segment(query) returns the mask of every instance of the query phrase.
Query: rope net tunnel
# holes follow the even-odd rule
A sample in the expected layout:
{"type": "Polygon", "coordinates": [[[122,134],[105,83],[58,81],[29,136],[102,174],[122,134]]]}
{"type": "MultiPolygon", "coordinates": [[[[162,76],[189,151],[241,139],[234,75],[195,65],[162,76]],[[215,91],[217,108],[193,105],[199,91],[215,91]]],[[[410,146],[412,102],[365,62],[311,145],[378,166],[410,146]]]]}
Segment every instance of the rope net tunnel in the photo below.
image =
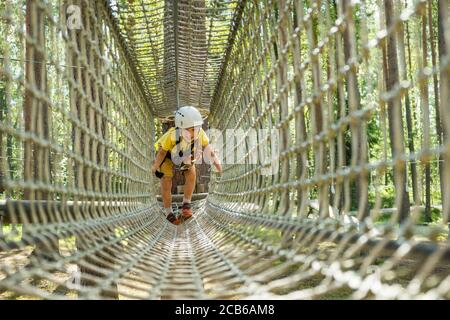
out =
{"type": "MultiPolygon", "coordinates": [[[[334,0],[223,0],[122,0],[98,1],[76,0],[3,0],[0,9],[0,299],[218,299],[392,299],[450,299],[450,247],[448,237],[450,182],[450,37],[449,2],[445,0],[366,1],[334,0]],[[160,186],[149,170],[154,157],[154,140],[162,134],[161,120],[183,105],[197,105],[207,117],[211,128],[236,134],[218,149],[225,163],[222,175],[212,174],[208,197],[194,202],[194,217],[177,227],[167,222],[157,197],[160,186]],[[272,154],[267,162],[261,154],[272,154]]],[[[220,135],[211,135],[211,142],[221,144],[220,135]]]]}

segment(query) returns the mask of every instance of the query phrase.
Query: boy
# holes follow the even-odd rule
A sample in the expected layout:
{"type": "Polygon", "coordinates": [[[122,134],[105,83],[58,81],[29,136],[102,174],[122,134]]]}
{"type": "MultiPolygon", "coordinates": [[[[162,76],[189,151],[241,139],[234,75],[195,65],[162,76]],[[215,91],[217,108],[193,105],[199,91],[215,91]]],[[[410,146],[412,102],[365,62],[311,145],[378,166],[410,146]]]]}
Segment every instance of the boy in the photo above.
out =
{"type": "Polygon", "coordinates": [[[184,173],[185,181],[182,211],[182,215],[186,220],[192,216],[192,211],[190,205],[193,192],[195,187],[196,177],[195,162],[200,160],[202,156],[202,149],[204,149],[203,153],[210,161],[214,165],[218,172],[222,171],[221,165],[210,145],[208,137],[202,128],[203,120],[201,114],[195,107],[189,106],[185,106],[175,112],[175,128],[171,128],[156,142],[155,147],[157,154],[154,162],[152,166],[152,173],[161,179],[161,191],[165,213],[167,214],[167,220],[176,225],[180,224],[181,221],[172,213],[171,198],[171,193],[174,164],[180,166],[180,170],[184,173]]]}

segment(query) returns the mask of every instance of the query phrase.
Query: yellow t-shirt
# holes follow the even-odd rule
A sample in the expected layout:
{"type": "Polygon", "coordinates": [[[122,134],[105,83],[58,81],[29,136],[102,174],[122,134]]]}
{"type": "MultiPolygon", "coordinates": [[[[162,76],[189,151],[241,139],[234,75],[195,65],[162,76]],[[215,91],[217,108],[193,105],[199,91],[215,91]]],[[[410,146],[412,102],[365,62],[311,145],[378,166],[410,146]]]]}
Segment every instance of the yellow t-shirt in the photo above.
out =
{"type": "MultiPolygon", "coordinates": [[[[172,127],[161,137],[157,141],[155,144],[155,150],[158,151],[160,145],[164,151],[169,151],[172,153],[176,152],[176,128],[172,127]]],[[[206,134],[202,128],[200,128],[196,138],[196,141],[198,138],[198,142],[202,147],[206,147],[209,143],[209,140],[206,134]]],[[[189,150],[191,146],[191,143],[185,140],[182,135],[181,129],[179,129],[179,139],[180,141],[179,150],[189,150]]],[[[195,152],[195,146],[194,149],[195,152]]]]}

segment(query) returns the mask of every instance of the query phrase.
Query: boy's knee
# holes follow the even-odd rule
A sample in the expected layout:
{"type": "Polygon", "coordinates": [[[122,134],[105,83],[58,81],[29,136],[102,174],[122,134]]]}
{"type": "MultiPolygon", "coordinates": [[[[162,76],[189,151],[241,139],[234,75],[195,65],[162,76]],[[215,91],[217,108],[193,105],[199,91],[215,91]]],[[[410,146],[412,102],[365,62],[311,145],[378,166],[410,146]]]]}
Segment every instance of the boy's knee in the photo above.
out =
{"type": "Polygon", "coordinates": [[[172,177],[167,177],[165,176],[161,178],[161,185],[163,186],[170,185],[172,182],[172,177]]]}
{"type": "Polygon", "coordinates": [[[195,179],[196,175],[196,173],[195,166],[193,166],[184,172],[185,178],[190,179],[195,179]]]}

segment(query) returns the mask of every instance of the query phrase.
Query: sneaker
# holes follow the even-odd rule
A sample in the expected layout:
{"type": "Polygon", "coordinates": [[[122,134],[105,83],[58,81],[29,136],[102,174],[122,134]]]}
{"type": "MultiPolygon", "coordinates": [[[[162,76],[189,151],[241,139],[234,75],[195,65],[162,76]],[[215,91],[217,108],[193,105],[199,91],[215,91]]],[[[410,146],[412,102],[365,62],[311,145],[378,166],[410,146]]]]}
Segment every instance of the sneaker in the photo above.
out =
{"type": "Polygon", "coordinates": [[[181,221],[172,213],[174,212],[171,212],[167,215],[166,219],[170,222],[175,225],[179,225],[181,221]]]}
{"type": "Polygon", "coordinates": [[[182,210],[182,216],[186,219],[187,219],[191,218],[193,214],[190,205],[190,203],[183,203],[182,210]]]}

